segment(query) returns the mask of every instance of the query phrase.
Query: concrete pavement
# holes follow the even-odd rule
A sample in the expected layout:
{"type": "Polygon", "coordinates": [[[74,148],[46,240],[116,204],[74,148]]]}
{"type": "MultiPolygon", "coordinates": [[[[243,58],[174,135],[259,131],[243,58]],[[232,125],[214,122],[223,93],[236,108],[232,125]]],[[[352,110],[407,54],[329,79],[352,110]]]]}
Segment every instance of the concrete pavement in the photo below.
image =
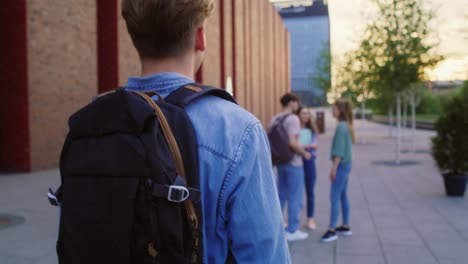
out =
{"type": "Polygon", "coordinates": [[[291,256],[295,264],[305,263],[375,264],[438,263],[442,264],[455,263],[468,263],[468,195],[463,198],[448,198],[445,193],[442,179],[430,155],[430,138],[435,134],[430,131],[416,131],[415,152],[408,152],[411,148],[410,133],[406,133],[406,137],[402,144],[401,160],[415,165],[395,166],[376,165],[376,163],[392,163],[395,159],[395,139],[388,136],[388,128],[383,125],[359,121],[355,124],[358,141],[365,142],[354,145],[353,156],[353,164],[349,186],[351,205],[351,225],[353,232],[353,237],[340,237],[338,241],[327,244],[321,244],[318,239],[326,231],[329,218],[329,202],[328,198],[330,185],[328,177],[330,168],[329,153],[331,138],[334,126],[328,115],[328,133],[320,137],[320,148],[317,162],[318,172],[318,179],[316,187],[316,212],[319,229],[311,232],[308,240],[290,243],[291,256]]]}
{"type": "MultiPolygon", "coordinates": [[[[416,153],[408,152],[402,153],[402,161],[416,161],[416,165],[398,166],[376,165],[375,161],[389,161],[394,159],[395,140],[389,137],[386,126],[359,121],[356,122],[357,135],[367,143],[354,145],[354,158],[349,187],[351,203],[351,224],[354,235],[328,244],[318,243],[320,237],[326,229],[329,217],[329,206],[328,197],[330,184],[327,176],[330,168],[329,153],[331,137],[335,123],[327,112],[327,134],[320,136],[320,147],[317,161],[318,177],[316,188],[316,210],[318,229],[312,232],[307,240],[289,243],[293,263],[342,264],[395,264],[418,263],[460,264],[468,263],[468,195],[463,198],[449,198],[445,196],[442,178],[436,168],[429,153],[431,131],[417,131],[416,153]]],[[[0,175],[0,264],[57,264],[55,249],[58,221],[58,209],[48,205],[46,198],[46,191],[49,186],[58,187],[58,169],[28,174],[0,175]],[[7,215],[15,215],[13,225],[8,225],[1,221],[7,215]]],[[[403,151],[411,147],[407,139],[403,144],[403,151]]]]}

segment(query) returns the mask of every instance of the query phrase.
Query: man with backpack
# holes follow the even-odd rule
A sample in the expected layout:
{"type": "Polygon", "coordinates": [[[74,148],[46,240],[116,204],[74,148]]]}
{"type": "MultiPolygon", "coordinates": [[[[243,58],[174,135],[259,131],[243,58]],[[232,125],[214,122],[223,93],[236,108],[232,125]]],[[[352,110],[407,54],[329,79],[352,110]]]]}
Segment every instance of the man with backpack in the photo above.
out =
{"type": "MultiPolygon", "coordinates": [[[[239,263],[290,263],[288,250],[283,231],[279,203],[271,194],[276,192],[270,158],[264,153],[268,153],[268,141],[261,124],[254,116],[235,104],[213,96],[207,96],[194,101],[184,108],[193,125],[197,141],[197,146],[200,183],[204,222],[203,231],[203,263],[223,263],[229,260],[239,263]]],[[[201,64],[206,46],[205,23],[214,8],[214,0],[171,0],[122,0],[122,14],[126,22],[129,33],[140,56],[142,64],[142,77],[130,77],[126,88],[130,90],[157,92],[163,97],[170,94],[182,86],[193,83],[195,73],[201,64]]]]}
{"type": "Polygon", "coordinates": [[[267,137],[258,119],[236,104],[225,91],[200,85],[193,81],[195,73],[201,64],[206,46],[205,23],[214,8],[214,0],[122,0],[121,8],[131,39],[139,54],[142,66],[141,77],[129,77],[125,88],[100,97],[73,115],[69,121],[70,130],[62,151],[60,163],[62,185],[56,193],[50,190],[48,196],[52,205],[61,205],[61,219],[57,249],[60,264],[85,263],[89,264],[108,263],[118,264],[175,263],[291,263],[281,218],[281,212],[274,181],[267,137]]]}
{"type": "Polygon", "coordinates": [[[312,155],[300,146],[298,138],[301,130],[300,121],[298,117],[295,113],[299,107],[299,97],[292,93],[287,93],[281,97],[281,103],[283,108],[282,112],[273,117],[268,132],[272,153],[273,164],[277,166],[278,176],[278,190],[281,208],[284,208],[286,200],[288,203],[288,220],[286,230],[286,240],[291,241],[302,240],[308,237],[308,233],[299,230],[300,225],[300,221],[299,217],[303,201],[304,184],[303,157],[308,160],[312,155]]]}

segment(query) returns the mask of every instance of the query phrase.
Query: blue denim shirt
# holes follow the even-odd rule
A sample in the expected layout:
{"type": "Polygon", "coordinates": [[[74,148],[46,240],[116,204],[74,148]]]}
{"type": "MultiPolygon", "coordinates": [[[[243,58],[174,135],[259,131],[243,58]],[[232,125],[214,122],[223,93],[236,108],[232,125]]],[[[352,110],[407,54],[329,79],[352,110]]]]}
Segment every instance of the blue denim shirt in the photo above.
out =
{"type": "MultiPolygon", "coordinates": [[[[197,138],[204,224],[204,263],[225,263],[230,252],[237,263],[290,263],[288,247],[285,239],[281,212],[273,175],[268,141],[261,123],[251,114],[237,105],[213,96],[207,96],[195,101],[185,109],[193,124],[197,138]]],[[[194,81],[177,73],[161,73],[156,75],[145,77],[132,77],[128,79],[127,90],[156,91],[164,97],[179,87],[194,81]]]]}

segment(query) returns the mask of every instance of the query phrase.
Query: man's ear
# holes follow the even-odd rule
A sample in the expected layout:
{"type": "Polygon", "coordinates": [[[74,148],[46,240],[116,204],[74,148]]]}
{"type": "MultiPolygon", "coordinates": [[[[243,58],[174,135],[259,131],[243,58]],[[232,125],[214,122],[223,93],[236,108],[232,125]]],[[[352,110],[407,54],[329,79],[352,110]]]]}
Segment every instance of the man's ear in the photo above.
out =
{"type": "Polygon", "coordinates": [[[201,52],[205,51],[206,47],[205,27],[205,25],[204,24],[200,26],[197,29],[195,37],[195,51],[201,51],[201,52]]]}

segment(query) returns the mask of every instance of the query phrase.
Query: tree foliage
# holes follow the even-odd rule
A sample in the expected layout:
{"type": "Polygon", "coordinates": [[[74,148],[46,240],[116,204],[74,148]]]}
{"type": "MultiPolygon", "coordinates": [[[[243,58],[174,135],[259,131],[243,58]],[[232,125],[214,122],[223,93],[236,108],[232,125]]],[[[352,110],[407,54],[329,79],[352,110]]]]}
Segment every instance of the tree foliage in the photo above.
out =
{"type": "Polygon", "coordinates": [[[311,78],[313,85],[323,91],[325,95],[330,92],[332,83],[331,82],[331,66],[332,56],[330,50],[330,46],[329,42],[325,42],[323,46],[318,57],[316,63],[317,71],[313,76],[312,74],[311,78]]]}
{"type": "Polygon", "coordinates": [[[432,155],[441,171],[461,176],[468,172],[468,132],[468,115],[466,114],[468,111],[468,83],[467,81],[459,95],[453,98],[449,104],[445,106],[444,112],[436,122],[435,127],[437,134],[432,140],[432,155]]]}
{"type": "Polygon", "coordinates": [[[377,17],[367,25],[358,48],[347,56],[345,65],[349,76],[343,84],[355,90],[359,93],[366,92],[371,93],[376,96],[382,106],[388,107],[392,105],[397,94],[410,87],[411,83],[419,83],[425,79],[424,73],[426,69],[434,66],[443,58],[433,52],[434,44],[429,42],[431,32],[428,24],[433,17],[433,13],[423,8],[420,0],[372,0],[378,9],[377,17]]]}

